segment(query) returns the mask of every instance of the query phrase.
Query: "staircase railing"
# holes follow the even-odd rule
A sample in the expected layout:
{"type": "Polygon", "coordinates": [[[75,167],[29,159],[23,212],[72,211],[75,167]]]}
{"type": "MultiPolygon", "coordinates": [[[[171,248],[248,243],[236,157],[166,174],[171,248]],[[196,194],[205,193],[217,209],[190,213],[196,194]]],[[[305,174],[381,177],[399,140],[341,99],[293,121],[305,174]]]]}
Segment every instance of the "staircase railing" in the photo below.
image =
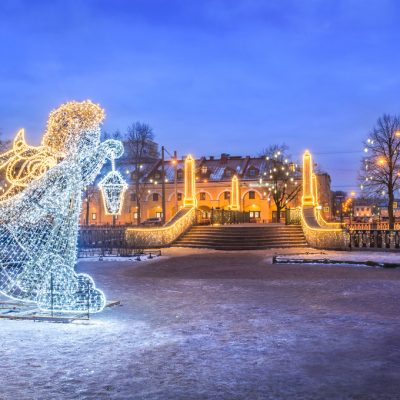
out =
{"type": "Polygon", "coordinates": [[[196,225],[211,225],[218,224],[220,225],[231,224],[250,223],[250,212],[236,211],[230,210],[216,209],[212,209],[208,211],[198,210],[196,212],[196,225]]]}
{"type": "Polygon", "coordinates": [[[189,229],[196,222],[196,209],[192,207],[180,210],[178,219],[174,216],[172,220],[162,227],[148,228],[128,228],[126,231],[126,239],[128,243],[135,244],[136,248],[140,245],[141,248],[152,248],[165,247],[170,245],[189,229]]]}

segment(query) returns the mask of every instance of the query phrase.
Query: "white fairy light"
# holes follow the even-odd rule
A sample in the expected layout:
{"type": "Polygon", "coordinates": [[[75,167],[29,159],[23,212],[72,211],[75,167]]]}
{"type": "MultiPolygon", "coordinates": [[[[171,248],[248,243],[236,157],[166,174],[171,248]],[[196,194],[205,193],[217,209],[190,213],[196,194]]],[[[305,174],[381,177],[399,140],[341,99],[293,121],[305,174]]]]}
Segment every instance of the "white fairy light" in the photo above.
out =
{"type": "Polygon", "coordinates": [[[114,160],[112,160],[112,169],[100,182],[98,186],[100,187],[103,199],[104,208],[107,215],[120,215],[122,210],[123,201],[125,192],[128,187],[127,183],[125,181],[119,172],[115,170],[114,160]]]}
{"type": "Polygon", "coordinates": [[[100,125],[104,118],[104,111],[98,106],[89,101],[66,103],[50,114],[47,130],[41,145],[52,151],[52,155],[61,161],[55,165],[45,162],[40,172],[32,174],[26,186],[19,192],[0,202],[0,292],[14,299],[35,303],[42,309],[69,312],[99,312],[105,307],[105,294],[96,288],[92,278],[85,274],[76,274],[75,269],[77,257],[77,240],[82,202],[82,190],[94,180],[107,160],[120,157],[123,152],[122,142],[110,139],[100,144],[100,125]]]}

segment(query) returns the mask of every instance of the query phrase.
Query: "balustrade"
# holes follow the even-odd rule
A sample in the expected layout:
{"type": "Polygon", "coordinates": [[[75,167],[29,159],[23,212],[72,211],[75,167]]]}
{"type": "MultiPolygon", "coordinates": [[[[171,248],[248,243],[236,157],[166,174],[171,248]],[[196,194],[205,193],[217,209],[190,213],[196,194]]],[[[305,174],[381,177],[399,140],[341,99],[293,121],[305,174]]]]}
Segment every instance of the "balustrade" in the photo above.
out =
{"type": "Polygon", "coordinates": [[[350,248],[354,248],[389,249],[400,249],[400,230],[378,229],[369,230],[363,229],[349,229],[350,239],[350,248]]]}

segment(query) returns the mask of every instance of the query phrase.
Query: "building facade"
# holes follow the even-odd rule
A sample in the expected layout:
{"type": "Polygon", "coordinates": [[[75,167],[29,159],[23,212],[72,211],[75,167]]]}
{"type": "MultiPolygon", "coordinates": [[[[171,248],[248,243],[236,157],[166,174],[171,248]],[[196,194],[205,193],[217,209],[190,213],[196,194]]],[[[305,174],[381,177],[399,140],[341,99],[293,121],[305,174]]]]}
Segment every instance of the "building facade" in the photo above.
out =
{"type": "MultiPolygon", "coordinates": [[[[203,157],[195,161],[196,191],[196,201],[198,209],[202,210],[204,219],[208,219],[212,209],[231,209],[232,178],[237,176],[239,191],[239,209],[250,213],[251,221],[263,223],[276,221],[277,212],[273,196],[274,189],[272,175],[277,166],[276,161],[263,157],[245,157],[223,154],[219,157],[203,157]]],[[[162,165],[161,160],[140,164],[140,185],[136,185],[135,179],[136,175],[135,166],[124,160],[117,167],[124,177],[128,184],[128,189],[125,194],[120,216],[114,217],[106,214],[101,194],[96,185],[87,188],[80,223],[86,225],[126,224],[136,225],[138,221],[138,214],[137,197],[140,197],[141,222],[151,218],[162,218],[162,165]]],[[[184,189],[184,159],[180,160],[173,159],[164,162],[165,186],[165,200],[166,220],[170,219],[183,205],[184,189]]],[[[293,208],[301,205],[301,182],[302,176],[300,168],[294,164],[283,164],[279,167],[291,174],[285,189],[289,192],[295,191],[296,195],[286,206],[293,208]]],[[[318,194],[326,219],[330,219],[331,215],[330,206],[331,202],[330,179],[328,173],[317,174],[318,194]]],[[[285,212],[280,212],[283,217],[285,212]]]]}

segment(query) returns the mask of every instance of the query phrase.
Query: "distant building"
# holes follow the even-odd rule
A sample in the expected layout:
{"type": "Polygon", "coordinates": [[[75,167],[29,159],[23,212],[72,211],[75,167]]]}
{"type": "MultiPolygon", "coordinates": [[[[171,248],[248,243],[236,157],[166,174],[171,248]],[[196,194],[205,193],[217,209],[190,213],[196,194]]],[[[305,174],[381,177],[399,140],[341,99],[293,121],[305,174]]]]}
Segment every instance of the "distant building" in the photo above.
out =
{"type": "MultiPolygon", "coordinates": [[[[276,220],[276,209],[272,196],[270,195],[269,178],[272,163],[263,157],[253,157],[231,156],[223,153],[219,158],[205,157],[196,160],[196,177],[197,207],[203,211],[204,218],[208,217],[212,209],[230,209],[231,183],[232,178],[235,174],[239,178],[240,201],[240,210],[250,212],[250,218],[255,222],[271,222],[276,220]]],[[[161,160],[141,164],[141,221],[151,218],[162,217],[161,160]]],[[[165,161],[166,220],[170,219],[182,206],[184,193],[184,158],[175,162],[171,160],[165,161]]],[[[135,166],[126,158],[122,163],[117,161],[117,167],[128,183],[129,187],[126,193],[121,215],[116,218],[116,224],[137,224],[137,209],[135,187],[133,183],[135,176],[135,166]]],[[[85,224],[87,219],[89,224],[111,224],[113,220],[112,216],[105,215],[102,199],[95,183],[89,190],[91,194],[89,202],[84,204],[80,223],[85,224]]],[[[331,217],[331,203],[330,178],[327,173],[317,174],[319,204],[323,209],[326,219],[331,217]]],[[[302,175],[301,170],[293,164],[293,180],[292,185],[301,185],[302,175]]],[[[289,207],[296,207],[301,205],[301,189],[296,197],[290,202],[289,207]]],[[[283,210],[282,214],[283,222],[285,213],[283,210]]]]}
{"type": "Polygon", "coordinates": [[[357,218],[371,218],[373,215],[373,205],[361,204],[359,205],[354,205],[354,217],[357,218]]]}

